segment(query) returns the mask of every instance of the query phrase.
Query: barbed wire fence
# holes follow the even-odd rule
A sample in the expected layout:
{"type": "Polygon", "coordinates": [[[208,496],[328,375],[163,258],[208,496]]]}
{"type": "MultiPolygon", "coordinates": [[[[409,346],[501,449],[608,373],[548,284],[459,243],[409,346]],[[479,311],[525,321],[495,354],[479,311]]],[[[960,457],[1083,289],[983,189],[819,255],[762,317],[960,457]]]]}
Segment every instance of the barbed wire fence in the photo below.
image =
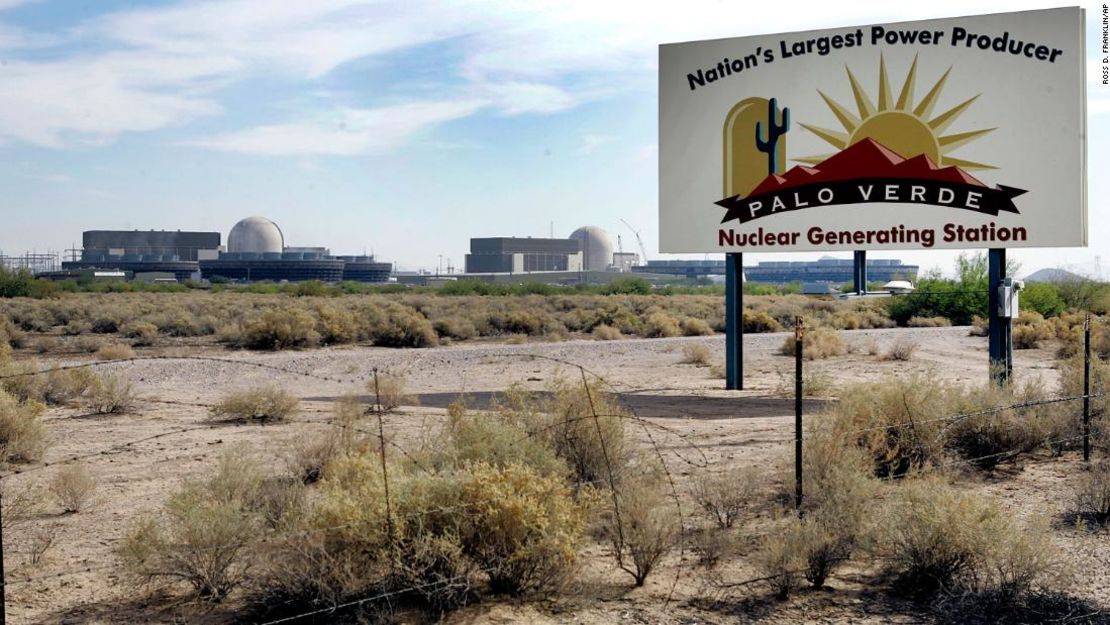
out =
{"type": "MultiPolygon", "coordinates": [[[[613,509],[619,541],[627,521],[621,517],[620,487],[614,477],[614,466],[601,431],[601,419],[615,418],[641,429],[653,454],[662,466],[682,532],[677,546],[685,554],[687,519],[677,481],[668,464],[668,457],[700,470],[712,467],[703,447],[684,432],[638,415],[627,397],[640,391],[673,389],[624,389],[578,363],[540,354],[520,353],[502,355],[498,358],[542,361],[576,370],[588,400],[589,413],[546,426],[554,427],[580,421],[592,421],[601,440],[607,475],[605,481],[613,509]],[[600,413],[594,402],[591,380],[618,401],[625,411],[612,414],[600,413]],[[652,432],[679,441],[675,449],[663,449],[652,432]]],[[[40,370],[18,371],[0,375],[0,383],[7,379],[85,368],[93,368],[148,360],[188,360],[254,368],[281,374],[341,384],[370,385],[373,389],[369,411],[374,417],[374,426],[367,430],[334,418],[307,422],[350,429],[377,439],[387,503],[385,524],[391,550],[390,567],[397,566],[394,512],[390,506],[387,453],[399,453],[414,463],[419,461],[402,445],[386,436],[387,425],[378,382],[379,369],[374,367],[362,375],[334,376],[238,359],[197,356],[150,356],[58,366],[40,370]]],[[[949,424],[1006,411],[1020,411],[1056,404],[1082,403],[1082,431],[1043,442],[1045,446],[1082,442],[1084,461],[1091,461],[1091,400],[1104,397],[1104,392],[1090,392],[1091,365],[1090,320],[1085,325],[1084,394],[1027,401],[930,419],[864,428],[851,432],[860,435],[871,431],[915,428],[931,421],[949,424]]],[[[177,428],[117,443],[103,449],[24,467],[14,465],[1,479],[92,459],[136,451],[144,443],[196,431],[251,425],[206,422],[177,428]]],[[[795,507],[801,515],[805,495],[803,491],[804,415],[804,328],[799,317],[795,330],[795,436],[771,441],[794,446],[795,472],[795,507]]],[[[432,583],[388,590],[268,621],[260,625],[294,622],[391,599],[464,581],[453,578],[432,583]]],[[[117,563],[85,564],[49,574],[0,578],[0,590],[20,585],[114,569],[117,563]]],[[[1016,456],[1024,450],[1009,450],[938,463],[934,469],[1016,456]]],[[[352,523],[314,528],[295,535],[263,538],[259,542],[280,542],[350,527],[352,523]]],[[[140,401],[209,409],[215,404],[142,397],[140,401]]],[[[678,585],[682,567],[678,565],[663,606],[670,604],[678,585]]],[[[427,514],[451,512],[467,506],[429,509],[427,514]]],[[[758,578],[728,584],[736,588],[764,580],[758,578]]],[[[542,435],[543,431],[527,431],[526,438],[542,435]]],[[[230,545],[215,545],[206,548],[219,551],[230,545]]],[[[2,559],[3,535],[0,531],[0,555],[2,559]]]]}

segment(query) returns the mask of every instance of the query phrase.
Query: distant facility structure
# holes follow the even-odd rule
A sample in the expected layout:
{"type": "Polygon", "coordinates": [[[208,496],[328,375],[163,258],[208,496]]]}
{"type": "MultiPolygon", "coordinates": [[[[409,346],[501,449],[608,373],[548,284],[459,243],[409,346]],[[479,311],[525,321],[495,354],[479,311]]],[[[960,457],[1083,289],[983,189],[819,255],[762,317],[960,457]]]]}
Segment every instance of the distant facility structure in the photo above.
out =
{"type": "Polygon", "coordinates": [[[157,273],[171,274],[175,280],[199,279],[242,282],[319,280],[325,282],[353,281],[364,282],[388,282],[392,274],[392,263],[379,262],[370,255],[332,256],[326,247],[287,247],[283,233],[276,223],[264,217],[252,216],[237,222],[229,232],[226,249],[222,246],[220,232],[154,231],[116,231],[100,230],[83,232],[81,256],[64,262],[59,277],[71,277],[75,271],[94,270],[125,272],[136,279],[157,273]]]}
{"type": "Polygon", "coordinates": [[[569,238],[495,237],[470,239],[470,251],[465,258],[465,273],[469,275],[487,274],[554,273],[572,273],[577,272],[610,273],[630,271],[640,260],[637,254],[620,251],[614,252],[612,241],[606,231],[596,226],[583,226],[573,231],[569,238]]]}
{"type": "MultiPolygon", "coordinates": [[[[745,266],[743,272],[745,281],[762,283],[781,284],[793,283],[812,284],[820,283],[841,284],[853,281],[853,260],[826,257],[815,261],[764,261],[752,266],[745,266]]],[[[673,275],[693,279],[725,275],[725,260],[701,260],[653,260],[642,266],[633,267],[632,272],[673,275]]],[[[868,259],[866,264],[868,281],[887,282],[893,280],[915,280],[919,266],[903,264],[899,259],[868,259]]]]}
{"type": "MultiPolygon", "coordinates": [[[[841,259],[827,257],[814,261],[763,261],[752,267],[745,267],[744,271],[748,281],[781,284],[793,282],[842,284],[852,282],[854,263],[853,259],[841,259]]],[[[908,265],[897,259],[867,259],[866,264],[867,279],[872,282],[886,282],[894,280],[915,280],[919,269],[918,265],[908,265]]]]}
{"type": "Polygon", "coordinates": [[[570,238],[579,242],[582,255],[582,267],[588,271],[608,271],[610,267],[614,265],[613,252],[613,245],[607,233],[599,227],[593,226],[583,226],[573,232],[570,238]]]}
{"type": "Polygon", "coordinates": [[[495,237],[491,238],[470,238],[470,251],[465,258],[465,270],[467,274],[480,273],[514,273],[568,271],[579,271],[583,268],[580,242],[576,239],[495,237]]]}

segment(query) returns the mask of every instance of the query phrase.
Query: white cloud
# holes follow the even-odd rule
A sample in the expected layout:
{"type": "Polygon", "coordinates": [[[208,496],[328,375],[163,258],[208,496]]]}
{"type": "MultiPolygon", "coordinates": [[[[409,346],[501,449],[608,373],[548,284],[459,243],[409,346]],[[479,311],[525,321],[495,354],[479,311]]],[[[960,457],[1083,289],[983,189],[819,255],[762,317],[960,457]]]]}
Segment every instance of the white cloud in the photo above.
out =
{"type": "Polygon", "coordinates": [[[578,149],[578,153],[583,155],[593,153],[599,147],[613,142],[616,138],[612,135],[600,134],[592,134],[588,133],[581,136],[581,144],[578,149]]]}
{"type": "Polygon", "coordinates": [[[192,140],[182,143],[190,146],[268,156],[307,155],[337,155],[350,156],[370,153],[398,146],[417,133],[435,125],[468,116],[485,106],[485,102],[478,100],[452,102],[424,102],[372,109],[344,109],[336,112],[331,119],[269,125],[192,140]]]}
{"type": "Polygon", "coordinates": [[[498,84],[487,84],[481,87],[504,112],[511,115],[527,113],[553,113],[568,109],[576,104],[576,100],[570,93],[556,86],[532,82],[506,82],[498,84]]]}
{"type": "MultiPolygon", "coordinates": [[[[51,147],[112,141],[122,133],[151,131],[222,113],[222,88],[259,77],[305,93],[331,93],[331,97],[314,97],[313,111],[337,108],[357,97],[319,80],[349,62],[451,40],[450,57],[385,87],[393,102],[407,92],[418,106],[430,106],[428,89],[438,90],[442,108],[476,111],[457,103],[478,100],[508,115],[556,113],[626,89],[650,90],[653,86],[658,43],[796,29],[803,13],[806,28],[929,17],[946,12],[964,14],[995,9],[987,0],[915,5],[873,1],[846,4],[834,12],[811,10],[825,6],[812,2],[783,11],[781,6],[698,0],[675,3],[544,0],[522,3],[512,0],[314,0],[306,3],[281,0],[207,0],[116,11],[55,33],[32,33],[0,24],[0,46],[7,64],[0,73],[0,137],[51,147]],[[48,61],[20,58],[18,51],[35,46],[53,46],[48,61]]],[[[291,136],[334,139],[338,147],[317,146],[311,153],[359,153],[393,141],[389,122],[381,124],[381,140],[333,130],[325,124],[297,121],[248,129],[192,142],[222,149],[237,145],[255,154],[277,150],[303,154],[293,146],[279,147],[291,136]]],[[[1033,7],[1035,0],[1015,0],[1008,10],[1033,7]]],[[[24,0],[0,0],[0,10],[21,4],[24,0]]]]}

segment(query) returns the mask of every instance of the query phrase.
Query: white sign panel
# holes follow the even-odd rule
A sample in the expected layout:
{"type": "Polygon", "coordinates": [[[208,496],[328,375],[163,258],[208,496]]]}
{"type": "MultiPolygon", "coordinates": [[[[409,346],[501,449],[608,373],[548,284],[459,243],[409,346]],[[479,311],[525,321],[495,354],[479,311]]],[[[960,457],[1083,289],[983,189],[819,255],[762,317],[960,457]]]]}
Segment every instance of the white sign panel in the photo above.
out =
{"type": "Polygon", "coordinates": [[[661,45],[660,50],[660,249],[667,253],[803,251],[1069,246],[1087,245],[1084,11],[1079,8],[1055,9],[661,45]]]}

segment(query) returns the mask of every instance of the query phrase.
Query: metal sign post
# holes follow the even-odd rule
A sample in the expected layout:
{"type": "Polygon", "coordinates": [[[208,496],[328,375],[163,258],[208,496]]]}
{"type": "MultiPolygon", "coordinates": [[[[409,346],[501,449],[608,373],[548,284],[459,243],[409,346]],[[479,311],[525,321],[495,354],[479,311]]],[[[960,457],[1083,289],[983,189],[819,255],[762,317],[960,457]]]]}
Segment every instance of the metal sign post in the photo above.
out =
{"type": "Polygon", "coordinates": [[[988,327],[990,372],[991,380],[1000,385],[1006,384],[1011,380],[1013,367],[1012,320],[1010,316],[1002,317],[1002,297],[1001,288],[1006,277],[1006,248],[990,248],[988,254],[988,327]]]}
{"type": "Polygon", "coordinates": [[[854,252],[853,283],[854,292],[858,295],[866,295],[867,287],[866,250],[859,250],[854,252]]]}
{"type": "Polygon", "coordinates": [[[742,343],[743,329],[742,313],[743,309],[743,286],[742,261],[743,255],[739,253],[728,253],[726,259],[726,390],[743,390],[743,347],[742,343]]]}

